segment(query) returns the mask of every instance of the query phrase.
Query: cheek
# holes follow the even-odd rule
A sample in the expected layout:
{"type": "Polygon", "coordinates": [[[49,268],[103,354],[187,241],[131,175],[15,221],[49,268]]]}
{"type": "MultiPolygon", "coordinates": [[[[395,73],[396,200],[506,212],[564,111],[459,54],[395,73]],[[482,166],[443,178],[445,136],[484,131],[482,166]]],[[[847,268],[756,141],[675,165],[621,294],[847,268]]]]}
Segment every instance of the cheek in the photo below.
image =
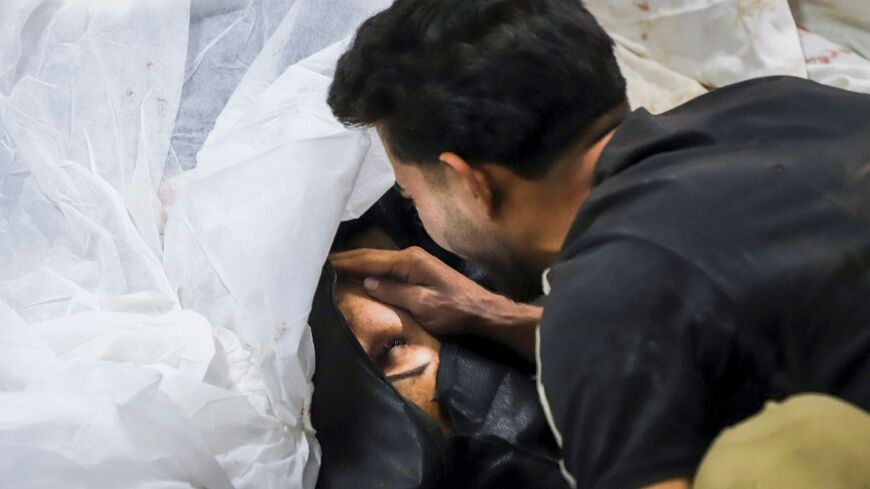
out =
{"type": "MultiPolygon", "coordinates": [[[[439,416],[437,404],[433,402],[435,395],[437,374],[439,363],[438,355],[435,354],[427,359],[429,366],[421,375],[394,382],[392,383],[401,396],[412,403],[437,420],[439,416]]],[[[423,358],[417,358],[418,362],[423,358]]]]}
{"type": "Polygon", "coordinates": [[[448,232],[444,209],[438,202],[431,199],[421,199],[416,202],[417,211],[421,221],[426,231],[433,240],[442,248],[449,249],[446,237],[448,232]]]}

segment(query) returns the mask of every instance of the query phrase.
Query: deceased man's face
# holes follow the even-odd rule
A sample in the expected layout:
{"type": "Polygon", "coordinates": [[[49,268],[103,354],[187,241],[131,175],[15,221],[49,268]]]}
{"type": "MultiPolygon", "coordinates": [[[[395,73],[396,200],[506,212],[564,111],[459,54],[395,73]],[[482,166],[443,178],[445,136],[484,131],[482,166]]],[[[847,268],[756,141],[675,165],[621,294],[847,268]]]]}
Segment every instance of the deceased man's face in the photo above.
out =
{"type": "Polygon", "coordinates": [[[417,406],[434,419],[445,434],[450,432],[449,423],[434,398],[439,359],[440,342],[428,333],[406,312],[373,300],[357,283],[340,282],[336,292],[337,303],[357,339],[370,358],[403,397],[417,406]]]}

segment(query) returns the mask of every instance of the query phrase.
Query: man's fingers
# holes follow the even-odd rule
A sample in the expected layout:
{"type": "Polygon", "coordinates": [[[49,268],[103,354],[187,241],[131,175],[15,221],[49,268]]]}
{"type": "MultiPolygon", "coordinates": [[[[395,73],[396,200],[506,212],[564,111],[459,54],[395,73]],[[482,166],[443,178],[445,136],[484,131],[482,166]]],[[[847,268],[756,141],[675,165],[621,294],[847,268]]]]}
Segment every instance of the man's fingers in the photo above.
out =
{"type": "Polygon", "coordinates": [[[330,261],[339,273],[343,273],[360,277],[387,276],[401,281],[425,285],[432,285],[436,278],[430,262],[434,259],[424,251],[418,248],[409,248],[401,251],[370,249],[361,249],[338,253],[330,255],[330,261]]]}
{"type": "Polygon", "coordinates": [[[410,284],[383,278],[368,278],[363,281],[363,286],[366,292],[372,297],[377,300],[409,311],[413,315],[418,312],[430,291],[424,286],[410,284]]]}
{"type": "Polygon", "coordinates": [[[389,276],[402,279],[407,276],[406,265],[400,252],[396,251],[367,249],[359,249],[330,255],[330,261],[339,273],[349,274],[359,276],[389,276]]]}
{"type": "Polygon", "coordinates": [[[373,251],[390,251],[388,250],[380,250],[368,248],[358,248],[356,249],[350,250],[332,253],[329,256],[330,259],[346,259],[365,254],[369,253],[373,251]]]}

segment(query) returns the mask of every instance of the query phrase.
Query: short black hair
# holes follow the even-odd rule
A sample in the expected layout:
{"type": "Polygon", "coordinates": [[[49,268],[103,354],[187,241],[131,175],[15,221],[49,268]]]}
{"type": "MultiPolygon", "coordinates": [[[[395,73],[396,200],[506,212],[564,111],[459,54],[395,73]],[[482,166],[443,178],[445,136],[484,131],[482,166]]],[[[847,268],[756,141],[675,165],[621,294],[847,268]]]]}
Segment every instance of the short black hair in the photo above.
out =
{"type": "Polygon", "coordinates": [[[453,151],[472,164],[493,163],[505,166],[521,177],[533,179],[547,173],[557,158],[582,136],[600,116],[626,103],[625,81],[613,55],[613,41],[579,0],[397,0],[391,7],[362,23],[349,50],[340,58],[327,100],[336,118],[347,126],[378,126],[394,156],[403,162],[425,165],[437,161],[442,152],[453,151]]]}

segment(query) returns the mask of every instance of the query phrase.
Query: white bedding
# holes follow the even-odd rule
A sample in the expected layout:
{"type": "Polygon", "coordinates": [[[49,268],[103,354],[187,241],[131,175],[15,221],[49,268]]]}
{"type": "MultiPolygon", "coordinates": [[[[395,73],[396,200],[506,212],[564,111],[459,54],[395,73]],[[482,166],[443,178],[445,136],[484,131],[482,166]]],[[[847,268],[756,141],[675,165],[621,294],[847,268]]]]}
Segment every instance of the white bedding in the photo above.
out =
{"type": "MultiPolygon", "coordinates": [[[[346,130],[333,120],[324,101],[334,63],[358,23],[387,4],[389,0],[5,0],[0,5],[0,485],[5,488],[313,488],[321,459],[308,415],[314,357],[306,317],[318,275],[339,220],[359,216],[393,181],[381,144],[372,133],[346,130]]],[[[628,78],[630,103],[660,113],[713,87],[764,74],[792,74],[855,90],[870,91],[870,68],[856,21],[836,23],[837,15],[804,8],[798,18],[812,18],[799,28],[785,0],[586,0],[619,43],[616,54],[628,78]]]]}

